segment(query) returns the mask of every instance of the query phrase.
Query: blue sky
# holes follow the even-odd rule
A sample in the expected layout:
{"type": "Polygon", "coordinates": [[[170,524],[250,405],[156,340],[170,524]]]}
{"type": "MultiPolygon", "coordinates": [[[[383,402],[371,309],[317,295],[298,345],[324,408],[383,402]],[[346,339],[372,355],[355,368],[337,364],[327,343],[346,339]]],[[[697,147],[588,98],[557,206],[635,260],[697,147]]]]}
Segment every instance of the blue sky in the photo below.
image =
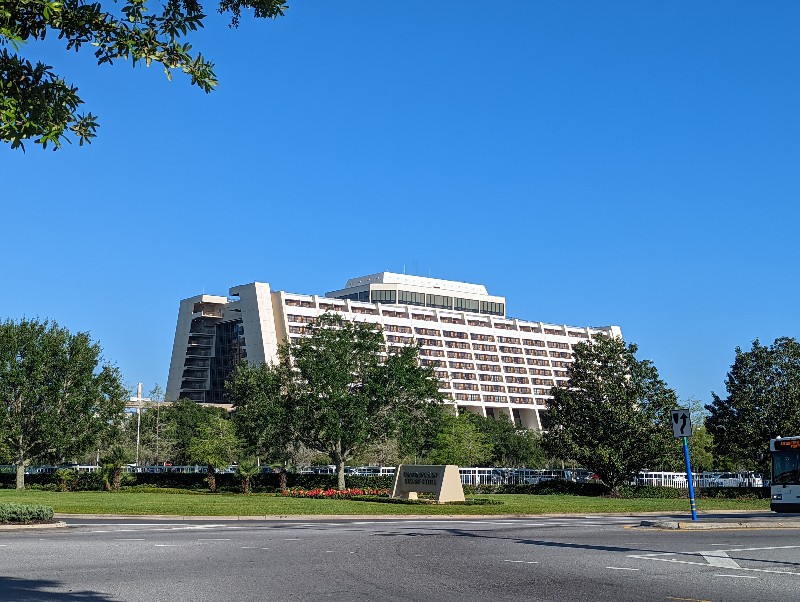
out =
{"type": "Polygon", "coordinates": [[[342,287],[348,277],[388,270],[486,284],[491,294],[505,295],[510,316],[579,326],[617,324],[683,399],[721,393],[736,347],[798,334],[797,236],[800,147],[800,38],[796,35],[800,6],[794,2],[481,2],[470,0],[423,2],[295,2],[284,18],[274,21],[243,20],[239,30],[228,30],[225,19],[212,14],[192,45],[215,61],[220,88],[208,96],[178,74],[170,84],[159,69],[95,66],[90,51],[67,54],[55,38],[25,48],[26,57],[44,60],[79,88],[87,109],[100,117],[99,138],[88,147],[69,146],[55,153],[29,145],[26,154],[1,147],[2,207],[0,318],[51,317],[72,330],[89,330],[130,384],[165,385],[179,300],[203,292],[225,295],[232,285],[264,280],[277,290],[319,294],[342,287]]]}

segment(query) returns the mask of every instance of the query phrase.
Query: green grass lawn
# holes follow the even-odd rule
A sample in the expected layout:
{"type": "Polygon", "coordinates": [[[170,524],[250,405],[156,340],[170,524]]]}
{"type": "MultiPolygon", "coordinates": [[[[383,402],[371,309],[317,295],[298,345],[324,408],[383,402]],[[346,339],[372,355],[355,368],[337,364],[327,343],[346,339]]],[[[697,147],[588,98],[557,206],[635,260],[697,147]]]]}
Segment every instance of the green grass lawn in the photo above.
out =
{"type": "MultiPolygon", "coordinates": [[[[446,515],[450,514],[473,515],[629,512],[690,512],[688,499],[622,499],[585,497],[562,495],[478,495],[473,497],[487,498],[501,501],[503,505],[463,506],[428,506],[334,500],[301,499],[262,494],[247,496],[239,494],[176,493],[88,492],[64,492],[0,490],[0,502],[50,505],[56,513],[203,516],[359,515],[446,515]]],[[[769,510],[769,500],[698,500],[698,512],[718,510],[769,510]]]]}

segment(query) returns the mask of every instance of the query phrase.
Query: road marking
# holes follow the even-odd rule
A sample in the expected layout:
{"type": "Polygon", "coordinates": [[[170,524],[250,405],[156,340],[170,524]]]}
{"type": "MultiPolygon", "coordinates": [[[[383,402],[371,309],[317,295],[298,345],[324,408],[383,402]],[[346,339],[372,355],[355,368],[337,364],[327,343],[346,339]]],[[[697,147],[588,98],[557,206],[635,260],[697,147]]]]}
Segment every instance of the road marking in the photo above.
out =
{"type": "Polygon", "coordinates": [[[741,569],[740,565],[734,560],[729,557],[725,550],[712,550],[710,551],[700,551],[695,554],[702,555],[709,565],[726,568],[741,569]]]}
{"type": "Polygon", "coordinates": [[[284,538],[284,541],[300,541],[300,538],[284,538]]]}
{"type": "Polygon", "coordinates": [[[665,599],[687,602],[711,602],[710,600],[700,599],[689,598],[677,597],[673,597],[669,596],[665,599]]]}
{"type": "Polygon", "coordinates": [[[332,553],[335,551],[331,550],[326,550],[325,553],[332,553]]]}
{"type": "Polygon", "coordinates": [[[754,579],[758,579],[758,576],[739,575],[717,574],[716,577],[740,578],[754,579]]]}
{"type": "Polygon", "coordinates": [[[617,567],[607,566],[606,569],[617,570],[634,571],[638,571],[641,569],[635,568],[621,567],[617,567]]]}
{"type": "Polygon", "coordinates": [[[504,562],[515,563],[535,564],[538,564],[538,561],[533,561],[513,560],[504,560],[504,562]]]}
{"type": "Polygon", "coordinates": [[[230,541],[230,538],[198,538],[197,542],[198,541],[230,541]]]}
{"type": "Polygon", "coordinates": [[[115,538],[119,541],[145,541],[145,539],[143,538],[115,538]]]}
{"type": "MultiPolygon", "coordinates": [[[[703,552],[667,552],[663,553],[656,553],[632,555],[628,555],[629,558],[633,558],[701,566],[720,568],[718,565],[711,564],[708,562],[703,562],[680,560],[673,558],[663,558],[667,556],[685,555],[692,556],[703,555],[703,552]]],[[[749,568],[737,566],[736,570],[752,572],[789,575],[800,576],[800,572],[785,571],[770,569],[749,568]]],[[[730,552],[751,551],[781,549],[793,549],[800,548],[800,546],[772,546],[770,547],[748,548],[741,548],[725,550],[725,553],[730,552]]],[[[722,552],[716,549],[715,553],[722,552]]],[[[720,559],[719,555],[713,558],[720,559]]],[[[731,566],[726,568],[736,568],[731,566]]]]}
{"type": "Polygon", "coordinates": [[[178,547],[178,544],[154,544],[154,547],[178,547]]]}
{"type": "Polygon", "coordinates": [[[264,550],[270,550],[270,548],[266,547],[260,549],[264,550]]]}
{"type": "Polygon", "coordinates": [[[242,546],[241,549],[257,549],[253,546],[242,546]]]}

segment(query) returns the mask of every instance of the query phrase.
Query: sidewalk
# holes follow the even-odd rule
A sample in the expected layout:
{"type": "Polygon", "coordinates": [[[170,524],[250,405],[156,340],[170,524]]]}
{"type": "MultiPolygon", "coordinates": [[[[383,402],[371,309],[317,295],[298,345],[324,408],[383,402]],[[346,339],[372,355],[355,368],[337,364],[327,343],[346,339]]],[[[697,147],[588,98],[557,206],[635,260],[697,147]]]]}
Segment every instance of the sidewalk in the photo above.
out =
{"type": "Polygon", "coordinates": [[[743,520],[735,518],[728,519],[720,518],[704,521],[702,516],[698,516],[698,521],[685,520],[679,521],[654,521],[642,520],[639,527],[668,530],[696,531],[707,530],[759,529],[800,529],[800,515],[784,515],[766,514],[765,516],[743,520]]]}

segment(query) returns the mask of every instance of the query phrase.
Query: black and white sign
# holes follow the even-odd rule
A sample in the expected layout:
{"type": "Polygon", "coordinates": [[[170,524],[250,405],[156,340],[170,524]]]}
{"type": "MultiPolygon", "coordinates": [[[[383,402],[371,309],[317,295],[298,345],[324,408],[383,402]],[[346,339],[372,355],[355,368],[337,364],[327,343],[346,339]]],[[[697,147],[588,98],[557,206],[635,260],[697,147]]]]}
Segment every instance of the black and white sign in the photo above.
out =
{"type": "Polygon", "coordinates": [[[679,438],[682,437],[688,437],[692,435],[692,428],[690,414],[688,409],[679,408],[671,411],[671,415],[673,431],[674,436],[679,438]]]}

